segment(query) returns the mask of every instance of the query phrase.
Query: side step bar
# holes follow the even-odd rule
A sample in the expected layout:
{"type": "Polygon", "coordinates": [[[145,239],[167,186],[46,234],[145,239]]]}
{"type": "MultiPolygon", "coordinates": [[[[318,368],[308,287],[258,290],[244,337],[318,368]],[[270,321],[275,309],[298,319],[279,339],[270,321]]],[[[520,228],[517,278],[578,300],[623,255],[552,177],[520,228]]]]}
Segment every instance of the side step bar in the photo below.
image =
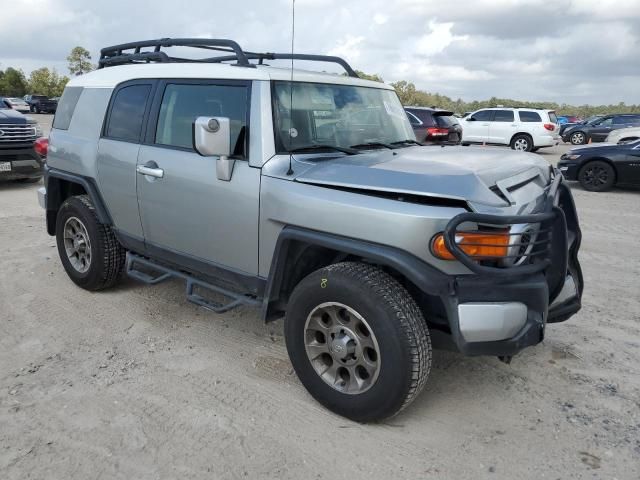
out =
{"type": "Polygon", "coordinates": [[[128,276],[144,283],[152,285],[157,284],[170,278],[180,278],[186,281],[186,291],[187,299],[192,302],[216,313],[223,313],[243,305],[254,307],[258,307],[262,306],[262,301],[242,294],[240,294],[195,278],[189,274],[172,269],[148,259],[127,251],[126,262],[126,272],[128,276]],[[195,292],[196,286],[230,299],[229,303],[219,303],[209,300],[195,292]],[[146,273],[140,270],[139,267],[145,267],[153,273],[146,273]]]}

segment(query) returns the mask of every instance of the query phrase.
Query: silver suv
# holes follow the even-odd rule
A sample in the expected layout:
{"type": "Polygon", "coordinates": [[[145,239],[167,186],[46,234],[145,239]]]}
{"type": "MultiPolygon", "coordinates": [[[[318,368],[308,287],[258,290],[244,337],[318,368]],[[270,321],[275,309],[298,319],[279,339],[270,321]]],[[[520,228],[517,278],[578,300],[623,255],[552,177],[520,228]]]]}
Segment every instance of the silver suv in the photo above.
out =
{"type": "Polygon", "coordinates": [[[55,235],[62,264],[73,282],[89,291],[114,286],[123,272],[150,285],[172,277],[185,280],[188,299],[217,313],[242,305],[255,306],[266,323],[285,316],[285,340],[297,376],[315,399],[334,412],[357,421],[374,421],[393,415],[409,404],[424,387],[431,366],[432,346],[456,349],[466,355],[495,355],[507,361],[520,350],[542,341],[548,323],[564,321],[579,310],[583,283],[577,256],[581,237],[572,196],[559,173],[536,155],[481,148],[419,146],[395,91],[385,84],[363,80],[340,58],[309,55],[247,53],[230,40],[162,39],[103,48],[98,71],[74,78],[64,91],[50,137],[45,186],[39,193],[50,235],[55,235]],[[345,68],[346,76],[266,66],[263,62],[282,60],[335,62],[345,68]],[[226,52],[197,62],[168,55],[167,46],[189,47],[226,52]]]}

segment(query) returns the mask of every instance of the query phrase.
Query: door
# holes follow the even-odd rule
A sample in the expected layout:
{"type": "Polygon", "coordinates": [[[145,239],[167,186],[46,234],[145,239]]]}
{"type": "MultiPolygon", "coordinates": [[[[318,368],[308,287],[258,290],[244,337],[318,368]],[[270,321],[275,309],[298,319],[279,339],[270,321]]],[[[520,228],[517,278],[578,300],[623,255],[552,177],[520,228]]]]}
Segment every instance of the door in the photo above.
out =
{"type": "Polygon", "coordinates": [[[462,135],[464,142],[489,142],[489,123],[493,116],[493,110],[480,110],[465,118],[462,135]]]}
{"type": "Polygon", "coordinates": [[[512,136],[517,132],[517,125],[515,122],[514,110],[494,110],[494,117],[489,123],[489,142],[499,144],[509,144],[512,136]]]}
{"type": "Polygon", "coordinates": [[[141,146],[138,158],[138,199],[145,241],[149,250],[158,248],[170,253],[185,256],[190,260],[253,275],[258,273],[258,229],[260,169],[249,166],[247,129],[249,124],[250,82],[236,81],[196,81],[168,80],[159,84],[152,109],[145,144],[141,146]],[[193,150],[193,121],[200,116],[214,116],[229,117],[231,126],[231,145],[235,145],[233,156],[237,159],[230,181],[219,180],[216,175],[216,157],[203,157],[193,150]]]}
{"type": "Polygon", "coordinates": [[[111,98],[101,138],[98,143],[97,167],[98,173],[97,178],[101,194],[108,208],[116,229],[120,232],[142,242],[143,235],[138,206],[136,186],[136,166],[144,129],[145,113],[150,107],[152,92],[155,82],[147,80],[127,82],[115,89],[111,98]]]}
{"type": "Polygon", "coordinates": [[[640,186],[640,140],[636,141],[636,142],[629,144],[629,148],[624,162],[617,165],[619,173],[619,183],[632,184],[640,186]]]}
{"type": "Polygon", "coordinates": [[[592,125],[589,134],[592,140],[598,142],[604,141],[612,129],[613,121],[613,117],[605,117],[592,125]]]}

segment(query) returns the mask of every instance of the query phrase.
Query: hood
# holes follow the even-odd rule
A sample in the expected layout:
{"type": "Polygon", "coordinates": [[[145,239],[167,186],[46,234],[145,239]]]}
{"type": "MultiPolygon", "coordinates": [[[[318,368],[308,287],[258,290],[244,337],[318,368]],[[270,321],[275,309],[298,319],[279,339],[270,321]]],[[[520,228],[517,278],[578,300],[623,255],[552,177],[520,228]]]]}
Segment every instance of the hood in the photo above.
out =
{"type": "Polygon", "coordinates": [[[23,124],[32,123],[30,118],[13,109],[0,109],[0,123],[5,123],[5,124],[9,123],[14,124],[23,124]]]}
{"type": "Polygon", "coordinates": [[[302,162],[310,166],[305,169],[299,169],[294,181],[313,184],[326,185],[354,189],[401,193],[432,197],[448,198],[495,207],[503,207],[517,203],[512,194],[516,189],[535,181],[539,188],[528,190],[526,202],[536,198],[549,182],[550,165],[538,155],[497,148],[477,147],[464,147],[416,146],[392,150],[378,150],[356,155],[329,159],[306,159],[302,162]]]}
{"type": "Polygon", "coordinates": [[[565,155],[573,154],[586,153],[593,153],[599,149],[609,149],[613,147],[619,147],[618,143],[608,142],[603,142],[597,143],[583,145],[576,147],[570,149],[565,155]]]}

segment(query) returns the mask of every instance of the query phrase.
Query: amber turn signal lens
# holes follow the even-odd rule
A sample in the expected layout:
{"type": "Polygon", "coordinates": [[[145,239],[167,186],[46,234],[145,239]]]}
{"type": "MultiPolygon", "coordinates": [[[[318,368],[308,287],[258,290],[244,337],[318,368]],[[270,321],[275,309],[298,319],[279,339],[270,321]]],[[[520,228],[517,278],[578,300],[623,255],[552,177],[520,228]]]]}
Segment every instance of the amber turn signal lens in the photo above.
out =
{"type": "MultiPolygon", "coordinates": [[[[463,233],[456,233],[456,243],[464,253],[473,258],[480,259],[487,259],[498,258],[507,256],[510,239],[508,232],[485,233],[479,232],[465,232],[463,233]]],[[[455,258],[451,252],[446,247],[443,234],[438,234],[433,239],[431,245],[432,253],[438,258],[445,260],[454,260],[455,258]]]]}

